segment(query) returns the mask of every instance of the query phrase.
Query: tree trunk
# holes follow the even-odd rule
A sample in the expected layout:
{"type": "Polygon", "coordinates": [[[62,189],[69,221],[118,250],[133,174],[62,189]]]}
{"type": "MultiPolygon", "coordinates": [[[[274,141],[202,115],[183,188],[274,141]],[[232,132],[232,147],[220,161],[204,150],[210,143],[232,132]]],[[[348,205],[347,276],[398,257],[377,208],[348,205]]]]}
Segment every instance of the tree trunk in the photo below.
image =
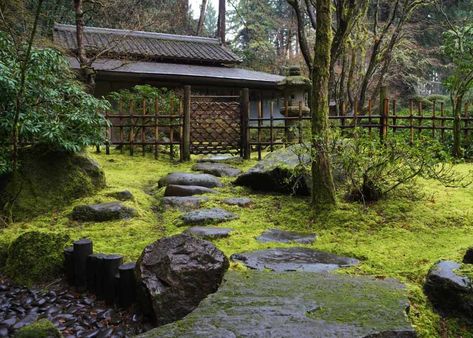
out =
{"type": "Polygon", "coordinates": [[[313,151],[312,172],[313,185],[312,186],[312,200],[313,206],[316,210],[320,210],[333,207],[336,203],[335,190],[332,173],[330,157],[328,152],[329,130],[328,120],[329,110],[329,79],[330,73],[332,33],[331,0],[319,0],[316,5],[317,25],[312,77],[313,84],[311,105],[312,115],[312,147],[313,151]]]}
{"type": "Polygon", "coordinates": [[[207,0],[202,0],[201,8],[200,13],[197,29],[196,34],[198,37],[202,32],[204,23],[207,4],[207,0]]]}
{"type": "Polygon", "coordinates": [[[219,5],[218,26],[218,31],[217,35],[220,39],[223,44],[225,44],[226,38],[226,0],[219,0],[219,5]]]}

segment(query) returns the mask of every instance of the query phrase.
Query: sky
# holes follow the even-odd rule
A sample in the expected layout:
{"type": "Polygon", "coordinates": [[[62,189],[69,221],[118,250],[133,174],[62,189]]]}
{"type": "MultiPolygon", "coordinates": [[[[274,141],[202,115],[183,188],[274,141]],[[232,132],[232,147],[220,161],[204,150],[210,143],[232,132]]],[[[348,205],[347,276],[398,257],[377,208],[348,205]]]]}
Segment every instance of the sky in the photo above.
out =
{"type": "MultiPolygon", "coordinates": [[[[198,19],[200,12],[200,6],[202,2],[201,0],[189,0],[189,3],[191,7],[193,14],[194,18],[198,19]]],[[[216,8],[217,10],[218,6],[218,0],[208,0],[208,3],[212,3],[215,9],[216,8]]]]}

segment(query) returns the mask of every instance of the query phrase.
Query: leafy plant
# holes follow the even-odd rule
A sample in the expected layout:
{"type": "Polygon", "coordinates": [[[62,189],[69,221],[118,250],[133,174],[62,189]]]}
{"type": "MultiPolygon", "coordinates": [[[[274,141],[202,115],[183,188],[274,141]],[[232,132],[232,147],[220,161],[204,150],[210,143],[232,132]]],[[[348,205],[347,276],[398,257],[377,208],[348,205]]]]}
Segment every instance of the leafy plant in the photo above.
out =
{"type": "Polygon", "coordinates": [[[16,156],[13,152],[11,143],[16,143],[19,150],[34,145],[40,145],[53,150],[62,150],[77,152],[90,145],[100,144],[104,138],[104,129],[106,122],[103,113],[110,108],[107,101],[95,98],[84,91],[82,85],[76,80],[73,72],[69,70],[69,65],[67,61],[58,51],[48,48],[32,48],[29,58],[25,63],[24,57],[28,48],[28,43],[17,45],[4,33],[0,32],[0,104],[0,138],[2,142],[0,146],[0,175],[12,170],[12,156],[16,156]],[[21,82],[22,72],[25,76],[22,87],[21,82]]]}
{"type": "Polygon", "coordinates": [[[333,147],[333,159],[335,170],[343,177],[346,191],[346,197],[350,200],[369,202],[379,200],[400,187],[407,186],[411,189],[415,189],[416,179],[420,177],[428,179],[435,179],[447,186],[465,186],[470,184],[469,180],[470,176],[458,175],[454,169],[446,149],[437,141],[424,137],[420,137],[411,145],[403,135],[390,135],[387,140],[382,141],[375,137],[370,137],[364,130],[356,130],[353,138],[339,140],[333,147]]]}

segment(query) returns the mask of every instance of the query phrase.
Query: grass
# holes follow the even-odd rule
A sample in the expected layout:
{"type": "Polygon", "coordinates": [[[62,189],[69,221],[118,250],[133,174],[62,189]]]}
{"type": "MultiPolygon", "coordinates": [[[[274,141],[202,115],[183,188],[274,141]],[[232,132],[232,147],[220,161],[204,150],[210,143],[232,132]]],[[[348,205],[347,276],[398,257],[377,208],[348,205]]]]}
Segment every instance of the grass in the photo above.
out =
{"type": "MultiPolygon", "coordinates": [[[[211,195],[204,207],[223,207],[238,214],[240,218],[223,225],[236,229],[230,238],[213,241],[228,256],[237,252],[285,245],[257,242],[254,238],[269,228],[312,231],[318,234],[318,240],[309,247],[355,257],[363,261],[358,267],[343,271],[346,273],[396,278],[406,284],[412,306],[409,316],[420,337],[473,337],[472,329],[452,320],[442,321],[431,309],[422,290],[423,279],[431,265],[441,259],[460,260],[467,248],[473,245],[473,187],[453,189],[444,187],[434,181],[418,181],[419,193],[414,197],[405,192],[367,207],[341,202],[337,210],[321,215],[311,213],[308,199],[278,195],[256,194],[246,189],[228,184],[216,195],[211,195]],[[221,199],[237,196],[250,196],[254,201],[254,206],[246,209],[221,205],[221,199]]],[[[154,211],[164,190],[158,190],[155,197],[144,192],[167,173],[178,171],[190,171],[191,164],[174,163],[166,159],[156,160],[149,157],[122,155],[115,151],[110,156],[89,152],[90,156],[96,159],[104,169],[108,186],[96,195],[78,200],[60,211],[34,218],[30,221],[11,224],[0,232],[0,242],[9,242],[25,231],[36,230],[67,233],[72,239],[87,237],[93,239],[95,252],[120,253],[128,260],[136,260],[145,246],[162,237],[179,233],[184,230],[179,221],[180,212],[174,211],[154,211]],[[126,189],[131,190],[136,200],[124,203],[138,210],[138,217],[125,221],[81,224],[71,221],[68,216],[75,205],[111,201],[107,194],[126,189]]],[[[472,169],[472,164],[460,164],[455,169],[464,173],[472,169]]],[[[250,167],[256,162],[250,161],[241,165],[243,170],[250,167]]],[[[233,262],[230,269],[245,269],[233,262]]],[[[225,184],[232,180],[224,179],[225,184]]]]}

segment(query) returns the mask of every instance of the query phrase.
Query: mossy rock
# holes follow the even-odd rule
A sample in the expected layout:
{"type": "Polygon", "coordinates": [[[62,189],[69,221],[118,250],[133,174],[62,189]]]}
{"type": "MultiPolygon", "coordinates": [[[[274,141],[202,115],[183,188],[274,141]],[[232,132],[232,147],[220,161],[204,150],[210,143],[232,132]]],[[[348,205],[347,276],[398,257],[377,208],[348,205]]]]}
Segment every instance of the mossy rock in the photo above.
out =
{"type": "Polygon", "coordinates": [[[5,266],[8,255],[9,242],[5,240],[0,239],[0,272],[2,271],[5,266]]]}
{"type": "Polygon", "coordinates": [[[53,323],[46,319],[42,319],[33,323],[22,328],[15,334],[15,338],[59,338],[63,337],[59,331],[54,325],[53,323]]]}
{"type": "Polygon", "coordinates": [[[20,158],[21,168],[15,175],[11,174],[0,177],[0,214],[10,217],[16,221],[28,219],[44,213],[53,211],[66,205],[75,199],[94,194],[98,190],[105,186],[105,177],[103,172],[95,161],[83,155],[70,153],[62,151],[52,151],[36,148],[21,154],[20,158]]]}
{"type": "Polygon", "coordinates": [[[7,276],[17,283],[29,286],[33,284],[44,283],[52,280],[60,276],[63,264],[63,250],[69,239],[68,235],[60,234],[46,233],[35,231],[23,233],[13,241],[8,250],[8,255],[4,271],[7,276]]]}

